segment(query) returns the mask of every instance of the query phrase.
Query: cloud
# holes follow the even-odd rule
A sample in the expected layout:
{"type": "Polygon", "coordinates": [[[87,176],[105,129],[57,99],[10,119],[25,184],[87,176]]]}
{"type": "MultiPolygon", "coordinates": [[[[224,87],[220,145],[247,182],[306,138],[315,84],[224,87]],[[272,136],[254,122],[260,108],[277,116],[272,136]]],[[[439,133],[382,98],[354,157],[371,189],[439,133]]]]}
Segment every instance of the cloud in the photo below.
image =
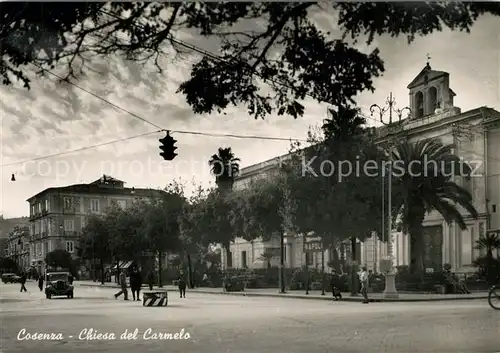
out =
{"type": "MultiPolygon", "coordinates": [[[[174,135],[178,142],[178,157],[171,163],[161,161],[158,139],[164,135],[160,133],[51,159],[46,161],[2,168],[2,211],[8,216],[25,215],[29,212],[25,199],[47,187],[94,181],[109,167],[112,175],[127,182],[129,186],[157,187],[177,178],[190,180],[194,177],[207,187],[211,180],[207,161],[219,146],[230,146],[242,162],[243,167],[269,159],[287,152],[290,142],[217,138],[180,134],[174,135]],[[10,184],[10,173],[17,173],[18,182],[10,184]]],[[[225,114],[195,115],[185,101],[183,96],[175,93],[180,83],[188,77],[191,67],[199,58],[198,54],[183,55],[182,61],[170,52],[170,56],[162,58],[163,74],[153,65],[139,65],[117,57],[106,61],[95,57],[89,67],[76,83],[84,89],[166,129],[239,134],[305,138],[309,126],[321,124],[326,115],[327,106],[308,99],[304,101],[306,108],[305,116],[296,120],[287,116],[271,116],[263,120],[253,120],[243,107],[229,108],[225,114]]],[[[33,84],[30,92],[18,86],[0,86],[0,109],[3,164],[75,149],[152,131],[157,129],[85,92],[69,84],[62,84],[48,74],[43,78],[37,77],[32,73],[33,84]]],[[[400,108],[408,104],[406,86],[425,65],[426,53],[430,51],[432,67],[450,72],[451,86],[457,94],[456,104],[464,110],[486,105],[499,107],[500,93],[498,54],[493,43],[499,23],[498,19],[486,18],[475,26],[471,34],[447,31],[419,39],[409,46],[404,38],[377,38],[374,45],[380,48],[387,70],[383,76],[375,80],[376,93],[365,92],[359,96],[359,104],[366,114],[372,103],[383,104],[390,92],[394,92],[400,108]]],[[[186,33],[180,38],[214,52],[218,51],[218,42],[186,33]]],[[[334,36],[337,32],[330,17],[319,12],[314,15],[317,22],[334,36]]],[[[381,124],[372,118],[368,123],[376,125],[381,124]]]]}

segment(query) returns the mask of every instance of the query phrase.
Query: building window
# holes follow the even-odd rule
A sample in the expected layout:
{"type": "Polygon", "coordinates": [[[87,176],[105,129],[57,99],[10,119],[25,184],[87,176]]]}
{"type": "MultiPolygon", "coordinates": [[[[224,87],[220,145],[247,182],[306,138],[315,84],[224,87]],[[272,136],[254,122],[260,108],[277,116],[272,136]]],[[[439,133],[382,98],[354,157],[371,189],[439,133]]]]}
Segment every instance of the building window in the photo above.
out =
{"type": "Polygon", "coordinates": [[[64,209],[67,210],[72,210],[73,208],[73,199],[70,197],[64,197],[63,201],[64,205],[64,209]]]}
{"type": "Polygon", "coordinates": [[[310,252],[306,252],[305,255],[306,261],[306,265],[308,266],[312,266],[313,264],[313,254],[310,252]]]}
{"type": "Polygon", "coordinates": [[[73,253],[74,251],[74,242],[72,241],[66,241],[66,251],[70,253],[73,253]]]}
{"type": "Polygon", "coordinates": [[[34,215],[35,213],[35,205],[32,205],[31,208],[31,214],[34,215]]]}
{"type": "Polygon", "coordinates": [[[49,201],[47,198],[45,201],[45,210],[48,211],[49,211],[50,205],[49,201]]]}
{"type": "Polygon", "coordinates": [[[496,213],[496,205],[492,205],[492,213],[496,213]]]}
{"type": "Polygon", "coordinates": [[[91,202],[91,212],[99,212],[99,200],[97,199],[92,199],[91,202]]]}
{"type": "Polygon", "coordinates": [[[242,268],[247,268],[247,253],[246,251],[242,251],[241,253],[242,263],[241,261],[242,265],[242,268]]]}
{"type": "Polygon", "coordinates": [[[415,98],[415,108],[416,119],[420,119],[421,118],[424,116],[424,98],[423,93],[419,91],[419,92],[416,93],[415,98]]]}
{"type": "Polygon", "coordinates": [[[429,102],[429,114],[433,114],[438,107],[439,107],[438,102],[438,93],[436,88],[435,87],[431,87],[428,92],[429,102]]]}
{"type": "Polygon", "coordinates": [[[65,220],[64,223],[64,230],[67,231],[74,231],[74,220],[65,220]]]}
{"type": "Polygon", "coordinates": [[[42,204],[40,201],[38,204],[38,212],[41,213],[42,211],[42,204]]]}

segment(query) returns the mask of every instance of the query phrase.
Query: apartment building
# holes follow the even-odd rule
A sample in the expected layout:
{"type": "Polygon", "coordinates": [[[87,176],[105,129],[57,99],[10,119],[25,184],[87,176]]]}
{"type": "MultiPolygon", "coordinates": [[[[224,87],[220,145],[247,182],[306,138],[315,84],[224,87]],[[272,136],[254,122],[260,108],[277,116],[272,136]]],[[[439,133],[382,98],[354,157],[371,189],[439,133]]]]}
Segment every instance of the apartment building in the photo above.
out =
{"type": "Polygon", "coordinates": [[[6,247],[6,256],[14,261],[17,265],[20,271],[26,271],[30,268],[29,251],[29,244],[30,240],[29,233],[29,226],[15,226],[13,230],[9,233],[8,237],[8,241],[6,247]]]}
{"type": "Polygon", "coordinates": [[[79,236],[85,224],[86,217],[92,214],[102,214],[113,203],[123,208],[129,207],[137,200],[151,197],[158,192],[157,190],[125,187],[125,182],[105,175],[89,184],[78,184],[61,187],[48,188],[33,196],[28,199],[30,210],[29,222],[30,246],[30,264],[41,272],[45,267],[44,259],[47,254],[56,249],[63,249],[76,256],[79,236]]]}
{"type": "MultiPolygon", "coordinates": [[[[468,228],[462,231],[454,224],[448,225],[437,211],[426,216],[424,223],[428,252],[426,258],[427,265],[450,263],[455,271],[474,271],[472,263],[481,254],[473,248],[475,241],[486,232],[500,229],[500,158],[498,154],[500,147],[500,112],[488,107],[481,107],[463,112],[454,105],[455,92],[450,88],[450,75],[446,72],[434,70],[427,64],[408,86],[411,114],[409,118],[402,120],[397,137],[403,137],[413,142],[428,138],[439,138],[445,143],[454,143],[456,154],[478,167],[477,176],[469,180],[457,177],[455,181],[471,192],[479,215],[477,220],[466,218],[468,228]]],[[[269,242],[255,241],[249,242],[237,237],[229,252],[222,251],[222,264],[227,267],[262,267],[262,254],[268,249],[279,247],[278,236],[269,242]]],[[[300,235],[290,235],[285,237],[285,263],[289,268],[307,265],[315,267],[320,266],[322,253],[307,254],[303,250],[304,237],[300,235]]],[[[241,169],[240,174],[235,181],[234,188],[239,189],[247,187],[249,181],[262,178],[271,178],[276,174],[281,162],[290,157],[286,155],[241,169]]],[[[382,242],[375,235],[362,243],[358,241],[357,262],[365,264],[371,269],[376,271],[381,257],[387,254],[387,244],[382,242]]],[[[394,231],[391,236],[394,252],[394,265],[409,265],[409,240],[407,235],[394,231]]],[[[381,127],[374,131],[379,144],[386,144],[395,137],[392,131],[390,138],[386,127],[381,127]]],[[[331,251],[325,251],[324,257],[326,262],[333,258],[331,251]]]]}

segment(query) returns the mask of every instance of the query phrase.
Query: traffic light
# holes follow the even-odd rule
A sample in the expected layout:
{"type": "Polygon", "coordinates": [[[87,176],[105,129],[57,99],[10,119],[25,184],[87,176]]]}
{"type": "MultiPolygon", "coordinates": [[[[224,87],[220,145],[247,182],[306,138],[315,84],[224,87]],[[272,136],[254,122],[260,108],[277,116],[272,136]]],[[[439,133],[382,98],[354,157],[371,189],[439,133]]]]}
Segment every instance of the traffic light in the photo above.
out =
{"type": "Polygon", "coordinates": [[[164,138],[158,140],[161,144],[160,147],[161,151],[160,156],[162,156],[164,160],[172,161],[177,155],[178,154],[174,152],[177,148],[174,144],[178,141],[169,135],[168,131],[167,134],[164,138]]]}

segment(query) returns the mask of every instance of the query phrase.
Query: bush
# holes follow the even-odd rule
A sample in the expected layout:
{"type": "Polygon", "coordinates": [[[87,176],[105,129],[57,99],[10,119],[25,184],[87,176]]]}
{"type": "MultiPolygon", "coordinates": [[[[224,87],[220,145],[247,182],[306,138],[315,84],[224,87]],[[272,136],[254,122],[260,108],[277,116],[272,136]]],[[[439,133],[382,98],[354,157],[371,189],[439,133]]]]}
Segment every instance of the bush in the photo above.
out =
{"type": "Polygon", "coordinates": [[[241,277],[237,276],[233,276],[228,279],[227,281],[227,278],[224,284],[225,288],[225,290],[229,292],[240,291],[244,291],[245,286],[244,281],[241,277]]]}
{"type": "Polygon", "coordinates": [[[474,265],[477,269],[477,275],[480,280],[486,281],[489,285],[493,285],[499,282],[500,276],[500,259],[484,257],[480,257],[474,261],[474,265]]]}

